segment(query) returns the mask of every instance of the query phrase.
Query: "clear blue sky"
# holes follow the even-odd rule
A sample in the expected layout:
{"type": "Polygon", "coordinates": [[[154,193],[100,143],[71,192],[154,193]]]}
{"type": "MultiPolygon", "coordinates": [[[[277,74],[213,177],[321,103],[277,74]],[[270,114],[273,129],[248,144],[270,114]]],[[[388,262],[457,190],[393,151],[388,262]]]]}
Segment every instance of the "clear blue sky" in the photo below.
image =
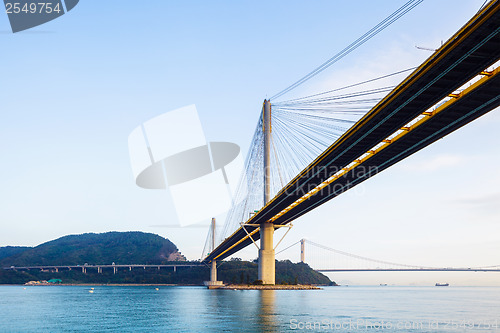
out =
{"type": "MultiPolygon", "coordinates": [[[[234,141],[246,151],[260,111],[262,100],[278,92],[332,56],[407,1],[171,1],[83,0],[71,12],[49,23],[12,35],[6,14],[0,14],[1,65],[0,180],[0,245],[33,245],[68,234],[91,232],[138,230],[157,233],[170,239],[191,259],[199,258],[206,235],[206,229],[158,227],[173,224],[172,205],[166,192],[140,189],[134,183],[128,156],[127,137],[134,128],[157,115],[185,105],[196,104],[208,141],[234,141]]],[[[500,117],[497,110],[359,186],[358,190],[343,195],[300,219],[284,241],[285,245],[304,237],[340,250],[390,261],[424,265],[471,266],[500,264],[500,177],[498,173],[500,139],[497,133],[500,117]]],[[[413,46],[436,48],[475,14],[484,1],[426,0],[418,7],[353,53],[286,97],[292,97],[326,90],[418,65],[430,54],[413,46]]],[[[345,275],[334,278],[351,283],[390,282],[425,284],[441,278],[464,284],[500,284],[498,276],[472,275],[439,276],[435,275],[345,275]]],[[[237,255],[245,258],[256,258],[254,246],[237,255]]]]}

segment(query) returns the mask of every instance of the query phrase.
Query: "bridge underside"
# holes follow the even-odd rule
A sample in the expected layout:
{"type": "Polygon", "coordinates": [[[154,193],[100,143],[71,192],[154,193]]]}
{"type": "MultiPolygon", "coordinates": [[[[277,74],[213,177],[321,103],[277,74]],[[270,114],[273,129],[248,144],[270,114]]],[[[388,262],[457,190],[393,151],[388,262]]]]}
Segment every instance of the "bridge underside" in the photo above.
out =
{"type": "MultiPolygon", "coordinates": [[[[494,1],[474,17],[438,50],[322,154],[286,186],[262,209],[249,220],[249,224],[257,225],[270,220],[276,225],[284,225],[385,169],[499,106],[499,78],[498,71],[490,75],[484,83],[464,95],[411,131],[341,177],[329,183],[318,192],[290,208],[308,192],[321,184],[410,122],[500,59],[500,1],[494,1]]],[[[252,243],[250,236],[255,240],[259,239],[258,227],[247,226],[246,231],[240,228],[223,242],[203,260],[209,262],[214,259],[220,260],[229,256],[252,243]]]]}

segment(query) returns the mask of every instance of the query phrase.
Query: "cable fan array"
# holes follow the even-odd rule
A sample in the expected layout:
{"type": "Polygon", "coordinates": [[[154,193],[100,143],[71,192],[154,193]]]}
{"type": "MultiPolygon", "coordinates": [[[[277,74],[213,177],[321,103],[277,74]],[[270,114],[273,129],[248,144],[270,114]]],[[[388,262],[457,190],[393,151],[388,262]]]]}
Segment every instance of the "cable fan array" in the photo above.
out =
{"type": "Polygon", "coordinates": [[[217,233],[214,229],[216,228],[209,228],[209,229],[202,253],[201,258],[203,258],[206,254],[211,252],[214,248],[214,245],[217,246],[215,245],[217,244],[213,244],[213,239],[217,239],[217,233]]]}
{"type": "MultiPolygon", "coordinates": [[[[271,135],[271,155],[270,161],[271,195],[273,196],[279,191],[303,169],[309,164],[351,126],[355,122],[354,115],[360,116],[364,112],[356,111],[350,111],[320,113],[310,110],[303,111],[276,106],[272,108],[271,115],[272,130],[271,135]],[[346,114],[353,119],[345,119],[346,114]]],[[[223,228],[217,233],[219,243],[240,227],[240,222],[246,222],[252,215],[264,206],[264,136],[261,113],[245,163],[245,168],[237,188],[234,200],[235,203],[228,213],[223,228]]]]}
{"type": "Polygon", "coordinates": [[[239,227],[241,222],[246,222],[251,215],[263,207],[264,180],[264,138],[262,113],[261,114],[254,133],[251,144],[245,161],[244,168],[233,198],[233,205],[226,215],[226,219],[222,229],[217,234],[218,244],[227,237],[239,227]]]}
{"type": "MultiPolygon", "coordinates": [[[[274,196],[300,172],[332,144],[391,90],[395,86],[385,86],[364,90],[353,90],[353,88],[404,73],[414,69],[410,68],[404,70],[343,87],[313,95],[280,102],[272,105],[271,116],[271,150],[270,163],[271,185],[271,195],[274,196]]],[[[239,228],[241,223],[246,221],[264,206],[264,145],[263,116],[261,112],[244,165],[244,169],[239,181],[233,200],[234,204],[227,214],[225,222],[221,229],[216,233],[217,245],[239,228]]],[[[207,243],[201,257],[203,257],[213,250],[207,243]]]]}

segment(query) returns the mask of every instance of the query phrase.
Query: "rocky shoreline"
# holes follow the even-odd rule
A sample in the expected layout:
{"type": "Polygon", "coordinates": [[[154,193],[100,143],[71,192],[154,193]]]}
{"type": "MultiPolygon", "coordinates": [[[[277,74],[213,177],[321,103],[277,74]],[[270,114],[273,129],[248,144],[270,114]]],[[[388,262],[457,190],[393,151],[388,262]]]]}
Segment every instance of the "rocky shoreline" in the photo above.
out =
{"type": "Polygon", "coordinates": [[[215,289],[238,290],[321,290],[324,289],[313,285],[299,285],[301,284],[295,285],[250,285],[233,284],[229,285],[213,286],[208,286],[208,289],[215,289]]]}

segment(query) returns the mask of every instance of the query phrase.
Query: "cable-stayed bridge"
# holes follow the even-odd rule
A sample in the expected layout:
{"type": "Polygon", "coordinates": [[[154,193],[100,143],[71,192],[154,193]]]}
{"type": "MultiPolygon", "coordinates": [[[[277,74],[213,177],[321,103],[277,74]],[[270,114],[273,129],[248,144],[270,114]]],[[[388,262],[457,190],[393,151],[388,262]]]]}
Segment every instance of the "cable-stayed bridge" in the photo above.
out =
{"type": "Polygon", "coordinates": [[[286,255],[287,257],[293,254],[300,254],[300,262],[306,263],[317,271],[322,272],[402,272],[406,271],[413,272],[500,272],[500,265],[475,267],[454,267],[448,266],[444,267],[416,265],[403,263],[398,263],[366,257],[339,250],[305,239],[301,239],[276,253],[276,255],[286,255]]]}
{"type": "MultiPolygon", "coordinates": [[[[294,220],[490,111],[500,105],[500,69],[495,64],[500,60],[500,0],[488,3],[420,66],[338,89],[286,101],[265,100],[246,161],[245,168],[232,210],[228,214],[223,229],[217,236],[212,229],[210,246],[205,247],[203,261],[216,267],[215,261],[224,259],[253,243],[259,248],[259,278],[266,284],[274,284],[275,249],[273,239],[274,228],[290,226],[294,220]],[[387,76],[409,74],[396,86],[383,86],[378,88],[352,91],[364,84],[380,82],[387,76]],[[260,248],[255,242],[260,239],[260,248]]],[[[393,14],[353,44],[274,97],[279,98],[350,52],[384,25],[400,17],[417,5],[419,1],[408,1],[398,14],[393,14]]]]}

